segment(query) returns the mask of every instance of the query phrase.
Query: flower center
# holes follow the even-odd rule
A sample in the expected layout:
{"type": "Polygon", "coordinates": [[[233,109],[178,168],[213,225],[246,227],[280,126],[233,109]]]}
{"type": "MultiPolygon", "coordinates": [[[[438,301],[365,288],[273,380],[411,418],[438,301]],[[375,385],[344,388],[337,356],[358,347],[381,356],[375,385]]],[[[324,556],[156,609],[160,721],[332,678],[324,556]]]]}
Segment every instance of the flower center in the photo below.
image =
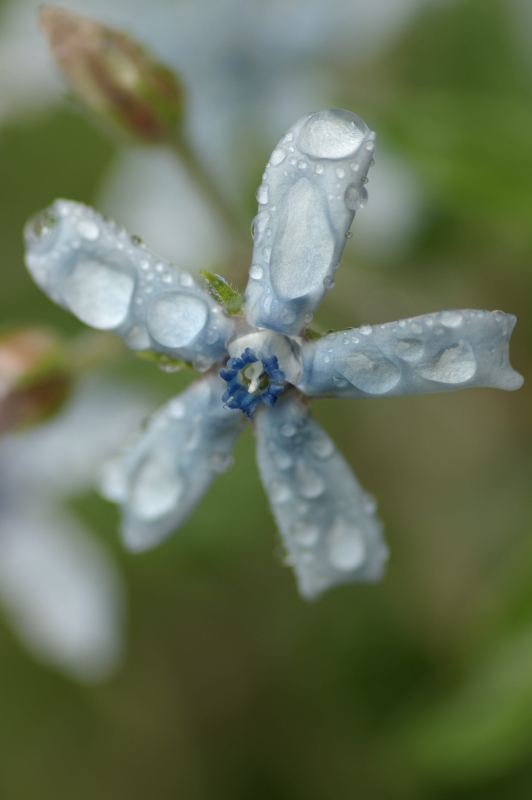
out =
{"type": "Polygon", "coordinates": [[[241,383],[247,387],[248,393],[254,393],[258,391],[264,391],[268,386],[270,382],[270,378],[264,367],[263,363],[259,360],[246,367],[238,373],[238,377],[241,383]]]}
{"type": "Polygon", "coordinates": [[[277,356],[271,356],[258,359],[253,349],[246,348],[240,357],[235,357],[228,360],[227,368],[220,370],[220,375],[227,384],[227,388],[223,395],[222,400],[230,409],[240,409],[247,416],[252,419],[257,406],[262,402],[271,407],[275,405],[278,396],[284,389],[285,374],[279,367],[277,356]]]}

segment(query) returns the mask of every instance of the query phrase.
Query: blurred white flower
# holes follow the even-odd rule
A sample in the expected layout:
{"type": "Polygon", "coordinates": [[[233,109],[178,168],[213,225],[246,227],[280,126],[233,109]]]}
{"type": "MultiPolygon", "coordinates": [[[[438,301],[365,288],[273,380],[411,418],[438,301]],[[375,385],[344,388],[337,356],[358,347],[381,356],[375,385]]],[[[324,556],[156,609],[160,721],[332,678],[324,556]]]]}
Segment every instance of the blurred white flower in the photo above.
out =
{"type": "Polygon", "coordinates": [[[148,404],[126,388],[89,380],[80,385],[63,411],[50,421],[22,433],[11,433],[0,440],[0,602],[20,639],[35,657],[58,667],[80,680],[104,679],[117,665],[123,648],[124,594],[121,576],[107,550],[78,519],[64,508],[64,501],[70,496],[90,489],[98,462],[122,445],[131,426],[145,415],[148,404]]]}
{"type": "Polygon", "coordinates": [[[227,234],[217,216],[204,200],[184,168],[170,152],[164,149],[144,148],[125,149],[114,162],[100,197],[100,203],[103,213],[113,216],[120,210],[120,222],[131,231],[148,231],[150,240],[157,242],[157,251],[167,259],[178,264],[183,269],[196,273],[201,269],[216,264],[222,253],[227,251],[229,243],[226,239],[227,234]]]}
{"type": "Polygon", "coordinates": [[[371,201],[363,210],[363,224],[356,225],[356,238],[355,249],[378,259],[393,257],[405,250],[418,232],[423,220],[423,200],[421,187],[406,163],[379,143],[379,149],[375,164],[370,173],[370,180],[368,186],[371,201]]]}

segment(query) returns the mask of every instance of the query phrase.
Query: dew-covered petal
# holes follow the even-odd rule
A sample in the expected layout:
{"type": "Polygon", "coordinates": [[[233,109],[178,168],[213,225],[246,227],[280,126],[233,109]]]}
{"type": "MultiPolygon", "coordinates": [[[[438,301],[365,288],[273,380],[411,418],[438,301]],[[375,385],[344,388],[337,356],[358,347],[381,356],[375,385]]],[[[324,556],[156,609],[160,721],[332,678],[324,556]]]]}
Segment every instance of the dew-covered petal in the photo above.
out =
{"type": "Polygon", "coordinates": [[[181,394],[170,400],[150,418],[146,428],[132,445],[120,457],[107,461],[102,470],[100,488],[105,497],[121,504],[123,517],[122,532],[125,543],[130,549],[140,551],[156,545],[180,526],[192,512],[217,473],[224,471],[232,464],[231,452],[235,441],[245,421],[244,414],[225,408],[221,398],[226,386],[218,375],[210,374],[194,383],[181,394]]]}
{"type": "Polygon", "coordinates": [[[334,109],[307,115],[298,120],[287,132],[273,152],[257,193],[259,211],[254,221],[254,250],[246,296],[246,313],[250,324],[288,334],[299,334],[308,325],[313,313],[334,281],[334,275],[340,260],[355,211],[365,204],[368,195],[364,186],[375,145],[375,136],[360,118],[347,111],[334,109]]]}
{"type": "Polygon", "coordinates": [[[263,406],[256,414],[257,457],[260,473],[287,552],[287,562],[294,568],[301,594],[309,599],[315,598],[332,585],[350,582],[379,580],[388,553],[381,532],[381,524],[375,513],[375,501],[359,485],[350,468],[331,440],[314,420],[305,402],[293,392],[279,402],[273,410],[263,406]]]}
{"type": "Polygon", "coordinates": [[[106,220],[89,207],[71,201],[57,200],[50,208],[30,220],[25,231],[27,248],[26,263],[37,284],[55,301],[91,327],[116,333],[134,350],[153,350],[177,359],[190,362],[203,371],[224,357],[225,342],[233,329],[233,323],[209,294],[197,285],[189,273],[183,272],[156,256],[114,223],[106,220]]]}
{"type": "Polygon", "coordinates": [[[104,548],[73,518],[65,512],[49,508],[47,504],[33,503],[29,497],[24,506],[14,507],[0,515],[0,597],[4,610],[23,643],[38,659],[57,666],[77,678],[90,681],[105,678],[117,665],[123,648],[123,589],[120,577],[104,548]]]}
{"type": "Polygon", "coordinates": [[[375,326],[364,325],[359,328],[331,334],[303,344],[303,376],[297,387],[305,394],[341,397],[357,397],[431,393],[475,386],[514,390],[522,385],[523,379],[510,365],[508,348],[510,337],[516,321],[514,316],[498,311],[460,310],[450,309],[444,311],[375,326]]]}

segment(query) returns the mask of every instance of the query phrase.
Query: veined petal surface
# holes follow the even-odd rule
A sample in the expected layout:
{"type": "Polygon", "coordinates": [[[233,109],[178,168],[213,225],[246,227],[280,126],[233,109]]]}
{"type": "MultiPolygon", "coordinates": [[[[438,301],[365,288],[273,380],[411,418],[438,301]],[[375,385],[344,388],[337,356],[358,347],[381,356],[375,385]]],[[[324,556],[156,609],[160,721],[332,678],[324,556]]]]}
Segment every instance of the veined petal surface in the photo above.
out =
{"type": "Polygon", "coordinates": [[[333,283],[355,210],[365,204],[367,196],[364,186],[375,146],[375,136],[360,118],[347,111],[334,109],[307,115],[299,119],[289,130],[272,153],[257,194],[259,212],[254,221],[254,250],[246,296],[246,315],[252,325],[296,336],[307,326],[314,312],[333,283]]]}
{"type": "Polygon", "coordinates": [[[35,281],[53,300],[92,327],[117,333],[134,350],[153,350],[192,363],[201,371],[223,358],[225,342],[233,329],[233,323],[209,294],[197,285],[189,273],[183,272],[156,256],[114,223],[103,218],[92,209],[82,204],[58,199],[51,207],[30,220],[25,230],[27,248],[26,263],[35,281]]]}
{"type": "Polygon", "coordinates": [[[522,385],[524,378],[510,366],[508,349],[510,337],[516,321],[514,316],[498,311],[462,310],[450,309],[404,320],[373,326],[366,325],[339,333],[332,333],[317,340],[306,342],[302,348],[303,375],[297,386],[305,395],[342,397],[347,398],[431,393],[477,386],[514,390],[522,385]]]}
{"type": "Polygon", "coordinates": [[[314,599],[331,586],[348,582],[375,581],[380,578],[387,555],[387,549],[381,534],[381,524],[375,513],[375,501],[361,488],[348,465],[331,440],[314,420],[304,400],[293,393],[279,401],[274,410],[262,406],[256,417],[257,457],[260,473],[288,554],[288,561],[294,568],[301,594],[308,599],[314,599]]]}
{"type": "Polygon", "coordinates": [[[101,478],[101,492],[105,497],[122,505],[122,533],[125,544],[132,550],[140,551],[156,545],[180,526],[192,512],[217,473],[224,471],[232,464],[231,453],[235,441],[245,422],[243,413],[225,408],[221,399],[226,385],[217,374],[210,374],[195,382],[182,393],[169,401],[150,418],[146,428],[124,454],[105,463],[101,478]]]}

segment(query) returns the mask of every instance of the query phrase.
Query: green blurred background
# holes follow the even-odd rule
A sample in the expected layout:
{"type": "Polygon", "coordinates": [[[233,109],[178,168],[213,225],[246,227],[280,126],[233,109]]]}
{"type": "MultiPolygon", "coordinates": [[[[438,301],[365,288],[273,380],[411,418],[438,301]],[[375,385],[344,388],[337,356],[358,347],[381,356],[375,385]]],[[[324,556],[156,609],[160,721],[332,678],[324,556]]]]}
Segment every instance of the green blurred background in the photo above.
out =
{"type": "MultiPolygon", "coordinates": [[[[178,535],[150,553],[125,554],[117,538],[117,511],[92,492],[69,502],[115,553],[124,570],[129,598],[128,655],[119,673],[101,685],[81,686],[29,658],[8,626],[0,623],[0,799],[7,800],[320,800],[342,798],[361,800],[528,800],[532,793],[532,447],[529,384],[515,394],[482,388],[441,395],[314,403],[314,413],[341,448],[364,487],[376,494],[392,554],[381,585],[339,587],[311,605],[298,596],[291,572],[280,561],[274,524],[256,471],[251,427],[237,444],[234,467],[216,481],[205,500],[178,535]]],[[[327,105],[355,110],[378,134],[380,143],[402,161],[420,189],[416,232],[397,252],[357,249],[357,231],[364,227],[364,211],[358,215],[335,286],[315,318],[326,329],[382,322],[448,307],[499,308],[519,316],[512,346],[512,365],[528,378],[531,359],[532,205],[532,13],[527,5],[500,0],[463,0],[459,2],[424,2],[387,45],[362,63],[348,52],[331,62],[317,52],[314,70],[332,75],[327,105]]],[[[71,336],[83,327],[41,295],[22,268],[21,229],[26,219],[58,195],[95,204],[116,148],[58,94],[55,106],[5,122],[0,130],[1,323],[46,323],[71,336]]],[[[126,353],[111,372],[169,398],[192,379],[192,374],[166,375],[126,353]]],[[[248,151],[240,145],[242,213],[251,220],[262,169],[276,140],[262,143],[251,137],[248,151]]],[[[232,278],[244,288],[246,271],[235,268],[232,278]]]]}

